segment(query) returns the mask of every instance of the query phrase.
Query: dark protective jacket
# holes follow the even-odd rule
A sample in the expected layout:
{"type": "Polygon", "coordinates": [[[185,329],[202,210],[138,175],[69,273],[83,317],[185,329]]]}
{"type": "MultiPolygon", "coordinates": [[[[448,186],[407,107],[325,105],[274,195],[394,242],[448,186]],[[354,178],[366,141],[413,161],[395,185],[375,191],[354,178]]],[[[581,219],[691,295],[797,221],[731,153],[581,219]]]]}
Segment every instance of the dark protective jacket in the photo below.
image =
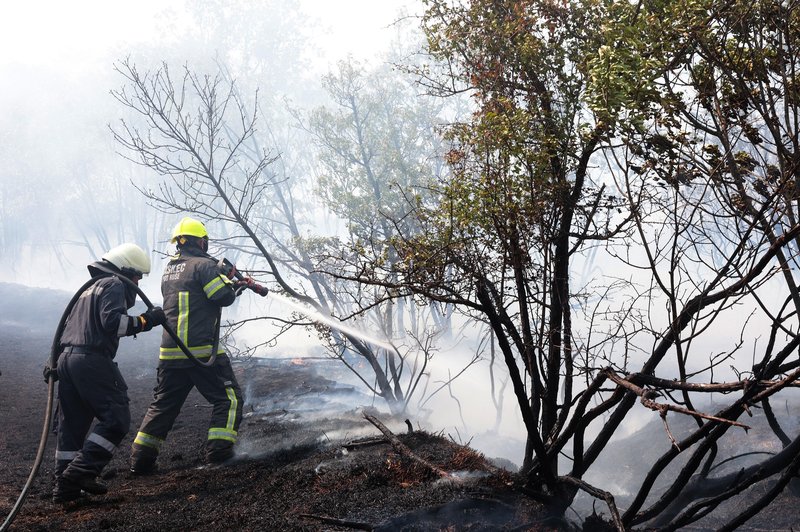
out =
{"type": "MultiPolygon", "coordinates": [[[[232,304],[236,297],[234,285],[227,277],[221,274],[217,261],[212,257],[199,249],[191,247],[183,247],[171,259],[165,268],[162,278],[163,309],[170,325],[196,358],[210,358],[221,308],[232,304]]],[[[181,350],[170,335],[163,332],[158,366],[167,367],[190,367],[192,363],[181,350]]],[[[224,355],[224,351],[218,349],[218,355],[224,355]]]]}
{"type": "Polygon", "coordinates": [[[106,261],[89,264],[90,275],[98,280],[82,293],[70,313],[61,337],[62,352],[58,360],[58,438],[55,459],[56,493],[65,488],[64,479],[75,481],[81,478],[98,476],[111,459],[113,451],[127,434],[131,423],[126,384],[116,365],[112,360],[116,354],[120,337],[141,332],[143,323],[138,317],[127,315],[126,311],[134,305],[136,291],[117,277],[99,269],[117,271],[116,267],[106,261]],[[93,419],[98,420],[92,428],[93,419]]]}
{"type": "MultiPolygon", "coordinates": [[[[162,337],[157,384],[154,390],[154,399],[146,413],[132,446],[131,465],[133,471],[150,471],[154,466],[161,446],[172,427],[190,391],[195,387],[213,406],[206,446],[207,459],[211,462],[221,462],[233,456],[233,450],[242,416],[242,394],[227,356],[219,348],[216,363],[209,367],[198,367],[178,348],[172,337],[165,333],[162,337]]],[[[162,279],[163,308],[169,324],[194,356],[202,360],[210,357],[222,308],[234,302],[236,295],[234,287],[228,278],[221,274],[217,261],[197,248],[183,247],[166,265],[162,279]]]]}
{"type": "MultiPolygon", "coordinates": [[[[140,333],[143,325],[137,316],[128,316],[126,310],[133,306],[136,294],[117,277],[101,271],[90,265],[89,270],[93,278],[102,277],[91,286],[82,294],[70,313],[61,338],[61,346],[79,348],[85,351],[104,355],[114,358],[118,348],[120,337],[140,333]]],[[[104,262],[103,268],[114,269],[113,265],[104,262]]]]}

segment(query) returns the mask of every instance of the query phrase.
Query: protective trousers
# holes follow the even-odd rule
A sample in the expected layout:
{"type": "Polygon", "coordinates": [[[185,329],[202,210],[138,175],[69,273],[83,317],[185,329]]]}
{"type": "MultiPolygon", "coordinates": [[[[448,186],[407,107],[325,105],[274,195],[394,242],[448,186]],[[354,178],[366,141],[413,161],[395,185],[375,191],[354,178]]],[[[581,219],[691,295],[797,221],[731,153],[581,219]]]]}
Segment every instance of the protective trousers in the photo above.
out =
{"type": "Polygon", "coordinates": [[[241,392],[227,357],[219,357],[214,366],[209,368],[193,367],[178,368],[166,366],[159,367],[158,371],[157,384],[154,390],[154,399],[147,411],[132,446],[131,459],[131,468],[135,471],[145,472],[153,469],[160,448],[172,427],[189,392],[194,386],[213,407],[206,447],[206,460],[213,463],[222,462],[232,457],[242,412],[242,399],[241,392]]]}
{"type": "Polygon", "coordinates": [[[59,396],[57,448],[55,458],[55,472],[57,479],[63,477],[76,478],[90,476],[97,477],[112,458],[112,453],[130,430],[130,414],[127,386],[116,364],[107,355],[70,352],[62,354],[58,362],[58,392],[59,396]],[[94,418],[98,420],[88,437],[86,437],[94,418]]]}

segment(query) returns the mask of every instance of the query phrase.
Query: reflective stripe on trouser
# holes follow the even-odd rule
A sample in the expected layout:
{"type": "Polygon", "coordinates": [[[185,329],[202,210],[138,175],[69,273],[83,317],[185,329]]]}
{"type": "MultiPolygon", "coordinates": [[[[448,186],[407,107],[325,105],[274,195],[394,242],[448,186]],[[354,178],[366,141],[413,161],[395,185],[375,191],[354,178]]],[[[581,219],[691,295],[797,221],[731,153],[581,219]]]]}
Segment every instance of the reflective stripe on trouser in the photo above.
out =
{"type": "Polygon", "coordinates": [[[130,413],[128,404],[127,387],[115,363],[108,357],[101,355],[70,353],[61,356],[58,363],[59,409],[58,435],[55,470],[57,476],[64,474],[68,476],[98,475],[111,459],[114,450],[128,432],[130,425],[130,413]],[[87,434],[95,416],[98,420],[91,434],[87,434]]]}
{"type": "MultiPolygon", "coordinates": [[[[240,399],[236,394],[236,390],[230,385],[225,387],[225,392],[229,402],[225,427],[212,426],[208,432],[208,440],[221,440],[235,443],[237,434],[235,427],[238,427],[241,414],[241,409],[239,406],[240,399]]],[[[212,423],[214,418],[219,418],[215,414],[212,418],[212,423]]],[[[233,384],[227,382],[224,384],[233,384]]]]}
{"type": "Polygon", "coordinates": [[[54,473],[56,477],[60,477],[63,472],[68,466],[73,459],[78,456],[78,451],[66,451],[56,450],[55,455],[55,468],[54,473]]]}
{"type": "MultiPolygon", "coordinates": [[[[220,357],[212,368],[203,368],[194,366],[185,368],[159,367],[154,399],[145,415],[139,430],[139,434],[144,434],[151,438],[165,440],[191,389],[195,387],[213,407],[209,433],[209,442],[213,441],[215,446],[233,447],[241,418],[242,403],[240,390],[227,357],[220,357]],[[215,438],[211,439],[212,430],[215,438]]],[[[140,460],[151,461],[158,449],[142,440],[134,442],[132,450],[132,467],[136,467],[140,460]]]]}
{"type": "Polygon", "coordinates": [[[133,443],[131,451],[131,468],[148,469],[155,461],[161,446],[172,427],[186,398],[191,390],[193,385],[190,379],[185,378],[184,374],[179,371],[158,368],[156,386],[154,390],[154,399],[146,412],[133,443]]]}
{"type": "Polygon", "coordinates": [[[155,436],[142,432],[138,432],[135,438],[133,443],[140,446],[149,447],[157,451],[161,448],[160,447],[164,440],[155,436]]]}

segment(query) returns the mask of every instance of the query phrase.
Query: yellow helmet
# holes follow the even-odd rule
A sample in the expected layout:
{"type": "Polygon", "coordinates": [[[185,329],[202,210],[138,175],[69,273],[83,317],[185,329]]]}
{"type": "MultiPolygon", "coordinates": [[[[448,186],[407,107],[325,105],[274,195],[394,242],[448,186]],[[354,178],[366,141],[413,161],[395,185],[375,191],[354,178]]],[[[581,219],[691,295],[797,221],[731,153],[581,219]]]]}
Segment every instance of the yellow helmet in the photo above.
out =
{"type": "Polygon", "coordinates": [[[174,228],[170,243],[176,243],[176,242],[180,236],[193,236],[199,238],[207,238],[208,234],[205,227],[202,222],[199,221],[190,217],[184,217],[174,228]]]}

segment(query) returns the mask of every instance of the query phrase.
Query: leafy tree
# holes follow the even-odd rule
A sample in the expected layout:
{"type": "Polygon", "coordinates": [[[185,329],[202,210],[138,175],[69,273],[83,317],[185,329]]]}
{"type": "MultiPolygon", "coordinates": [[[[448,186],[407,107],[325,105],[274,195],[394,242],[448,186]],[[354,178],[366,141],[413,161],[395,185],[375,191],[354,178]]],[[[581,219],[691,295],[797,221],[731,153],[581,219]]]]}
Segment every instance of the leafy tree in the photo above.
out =
{"type": "Polygon", "coordinates": [[[557,463],[547,448],[567,426],[574,402],[574,378],[587,372],[589,361],[584,352],[584,366],[576,368],[570,278],[572,259],[587,247],[623,233],[627,216],[614,217],[620,201],[606,193],[600,178],[590,176],[590,162],[613,128],[614,109],[598,118],[585,103],[589,93],[591,61],[603,35],[598,6],[593,3],[571,3],[568,7],[536,2],[473,2],[467,5],[431,2],[424,20],[431,54],[445,65],[436,76],[424,76],[422,82],[438,94],[447,96],[465,91],[471,93],[477,107],[470,122],[455,125],[447,132],[453,146],[446,156],[454,177],[442,183],[440,202],[433,211],[425,211],[427,235],[400,244],[405,281],[430,296],[457,304],[491,325],[511,376],[511,382],[530,440],[523,467],[533,470],[556,492],[557,463]]]}
{"type": "Polygon", "coordinates": [[[680,527],[714,510],[721,502],[768,478],[772,483],[764,495],[747,504],[724,527],[734,529],[763,508],[786,486],[796,469],[794,450],[800,443],[788,434],[771,409],[770,401],[787,394],[785,388],[796,373],[797,319],[800,302],[795,278],[798,224],[794,177],[797,171],[798,100],[794,86],[800,59],[797,52],[798,17],[791,3],[755,2],[647,4],[643,13],[654,41],[662,31],[671,41],[664,74],[660,82],[657,112],[651,120],[632,124],[627,131],[624,180],[629,196],[641,198],[636,224],[647,258],[637,264],[652,270],[655,288],[667,302],[669,326],[641,372],[649,375],[671,363],[679,381],[685,384],[673,401],[691,410],[701,388],[687,383],[713,379],[720,362],[733,363],[741,391],[715,415],[734,421],[754,406],[762,408],[774,438],[784,450],[730,474],[709,474],[726,461],[719,448],[733,425],[697,419],[697,429],[656,460],[622,519],[633,525],[650,519],[669,528],[680,527]],[[730,327],[733,322],[741,329],[729,350],[704,356],[706,363],[698,366],[698,338],[715,327],[730,327]],[[644,505],[657,481],[684,451],[690,458],[653,504],[644,505]],[[736,308],[748,309],[749,318],[735,320],[736,308]],[[749,343],[753,352],[745,363],[741,353],[749,343]],[[757,338],[769,330],[767,341],[762,346],[757,338]]]}
{"type": "Polygon", "coordinates": [[[794,257],[800,228],[795,222],[797,155],[797,15],[786,2],[554,2],[478,0],[467,2],[429,0],[423,22],[433,63],[419,72],[422,85],[440,96],[471,95],[476,108],[470,120],[447,128],[449,173],[424,201],[412,205],[418,230],[391,239],[398,260],[391,265],[355,248],[362,261],[348,271],[350,278],[381,285],[396,277],[393,288],[457,306],[466,315],[490,325],[505,362],[528,437],[523,473],[528,491],[562,512],[580,489],[606,501],[617,529],[648,524],[676,530],[713,512],[721,502],[772,476],[776,482],[723,527],[732,530],[766,505],[796,474],[798,440],[787,435],[769,407],[769,398],[783,393],[799,372],[791,357],[800,345],[793,323],[798,315],[794,257]],[[622,514],[612,494],[588,481],[592,469],[638,401],[661,415],[670,449],[656,458],[622,514]],[[733,458],[720,452],[720,443],[752,405],[760,407],[784,450],[729,475],[716,472],[733,458]],[[574,283],[588,263],[617,261],[614,275],[574,283]],[[697,359],[704,338],[717,334],[727,327],[730,346],[697,359]],[[689,416],[696,427],[677,439],[666,420],[670,412],[689,416]],[[694,402],[710,393],[725,394],[725,405],[712,415],[702,412],[694,402]],[[787,300],[776,302],[770,292],[780,280],[787,300]],[[765,346],[758,343],[759,329],[771,331],[765,346]],[[743,361],[743,350],[755,349],[755,360],[743,361]],[[667,484],[663,491],[653,491],[657,480],[667,484]],[[666,470],[681,460],[677,474],[666,470]]]}

